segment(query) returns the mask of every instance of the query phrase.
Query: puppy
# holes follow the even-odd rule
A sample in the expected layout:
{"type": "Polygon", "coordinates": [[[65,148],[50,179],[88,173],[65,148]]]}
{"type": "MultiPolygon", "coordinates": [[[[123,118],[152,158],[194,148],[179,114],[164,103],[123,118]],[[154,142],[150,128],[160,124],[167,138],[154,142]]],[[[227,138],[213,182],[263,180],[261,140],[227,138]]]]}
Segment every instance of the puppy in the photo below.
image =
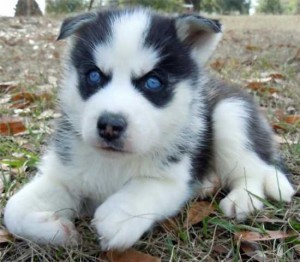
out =
{"type": "Polygon", "coordinates": [[[86,13],[63,21],[58,40],[68,38],[69,42],[60,93],[60,102],[62,117],[58,121],[53,139],[40,164],[38,175],[7,202],[4,218],[7,229],[15,235],[40,243],[51,243],[59,245],[78,242],[79,236],[73,223],[74,218],[87,208],[93,215],[92,222],[99,236],[102,249],[123,249],[132,246],[154,223],[177,213],[185,202],[198,193],[206,194],[213,185],[216,177],[229,193],[219,204],[226,216],[242,220],[250,213],[263,208],[261,200],[267,198],[290,202],[294,191],[286,176],[287,174],[273,139],[271,129],[248,94],[210,77],[203,67],[221,38],[221,24],[217,21],[194,15],[183,15],[176,17],[162,16],[147,9],[135,8],[131,9],[86,13]]]}

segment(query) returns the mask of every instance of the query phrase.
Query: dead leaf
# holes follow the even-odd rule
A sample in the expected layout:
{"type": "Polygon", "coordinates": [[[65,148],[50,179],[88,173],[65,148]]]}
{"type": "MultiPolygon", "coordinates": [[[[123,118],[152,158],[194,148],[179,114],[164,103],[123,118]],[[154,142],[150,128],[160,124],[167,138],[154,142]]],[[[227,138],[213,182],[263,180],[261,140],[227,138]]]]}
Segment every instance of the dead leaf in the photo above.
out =
{"type": "Polygon", "coordinates": [[[227,254],[230,250],[224,246],[220,244],[215,244],[217,245],[214,245],[212,249],[219,254],[227,254]]]}
{"type": "Polygon", "coordinates": [[[169,218],[161,222],[160,221],[160,226],[167,232],[173,232],[171,233],[178,232],[180,228],[180,224],[177,217],[172,217],[174,218],[169,218]]]}
{"type": "Polygon", "coordinates": [[[251,242],[264,241],[274,240],[278,239],[282,239],[293,236],[297,233],[293,232],[289,232],[289,233],[281,231],[268,231],[267,229],[266,234],[264,234],[256,232],[246,231],[236,232],[235,235],[235,239],[238,240],[251,242]]]}
{"type": "Polygon", "coordinates": [[[11,242],[15,239],[14,238],[7,230],[0,230],[0,243],[4,243],[11,242]]]}
{"type": "Polygon", "coordinates": [[[300,123],[300,115],[288,115],[284,117],[283,121],[289,124],[294,125],[300,123]]]}
{"type": "Polygon", "coordinates": [[[252,45],[248,44],[250,45],[247,45],[245,46],[246,50],[253,51],[258,51],[262,50],[262,48],[258,46],[252,45]]]}
{"type": "Polygon", "coordinates": [[[273,123],[272,125],[273,129],[276,133],[285,132],[287,132],[288,129],[286,129],[288,128],[279,123],[273,123]]]}
{"type": "Polygon", "coordinates": [[[211,68],[219,72],[220,72],[223,67],[224,67],[225,63],[226,62],[219,60],[215,60],[217,61],[212,62],[210,65],[211,68]]]}
{"type": "Polygon", "coordinates": [[[284,75],[283,75],[279,73],[270,73],[269,76],[270,77],[273,79],[284,79],[285,78],[284,75]]]}
{"type": "Polygon", "coordinates": [[[190,228],[191,226],[200,222],[205,218],[209,216],[215,209],[210,202],[206,201],[198,201],[193,203],[192,203],[187,211],[187,217],[184,223],[184,227],[186,228],[190,228]]]}
{"type": "Polygon", "coordinates": [[[7,91],[5,92],[13,90],[17,88],[19,84],[19,82],[15,81],[9,81],[7,82],[0,82],[0,91],[7,91]]]}
{"type": "Polygon", "coordinates": [[[131,248],[123,252],[114,251],[110,251],[106,252],[106,258],[107,258],[109,262],[161,262],[161,259],[141,252],[131,248]]]}
{"type": "Polygon", "coordinates": [[[254,91],[261,93],[266,93],[266,92],[271,94],[276,93],[279,91],[278,89],[271,87],[266,86],[263,82],[256,81],[254,82],[250,82],[247,84],[247,88],[248,88],[254,91]]]}
{"type": "Polygon", "coordinates": [[[4,116],[5,117],[0,117],[0,134],[3,135],[14,135],[18,133],[24,132],[26,129],[26,128],[23,122],[22,118],[18,117],[14,117],[4,116]]]}
{"type": "Polygon", "coordinates": [[[251,258],[255,261],[264,262],[266,258],[263,252],[260,247],[260,245],[254,242],[250,242],[244,241],[240,243],[240,248],[243,252],[246,255],[251,258]]]}
{"type": "Polygon", "coordinates": [[[35,93],[27,92],[18,92],[20,93],[13,94],[11,97],[10,102],[14,102],[13,103],[11,106],[12,108],[16,108],[21,109],[25,108],[29,105],[35,101],[40,100],[45,100],[49,101],[51,99],[51,95],[49,93],[45,92],[39,92],[35,93]]]}

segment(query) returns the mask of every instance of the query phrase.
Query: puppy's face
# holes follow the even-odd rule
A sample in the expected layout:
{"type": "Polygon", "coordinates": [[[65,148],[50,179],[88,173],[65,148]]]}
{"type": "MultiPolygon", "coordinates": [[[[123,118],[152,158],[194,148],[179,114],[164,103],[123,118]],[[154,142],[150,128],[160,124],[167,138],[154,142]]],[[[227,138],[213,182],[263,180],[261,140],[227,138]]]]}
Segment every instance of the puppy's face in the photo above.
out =
{"type": "Polygon", "coordinates": [[[109,11],[97,13],[86,14],[66,20],[62,26],[59,38],[61,39],[71,35],[69,55],[63,81],[62,100],[63,110],[69,117],[76,130],[81,134],[84,141],[91,146],[98,148],[100,152],[111,152],[136,153],[141,154],[156,150],[166,145],[179,131],[185,127],[190,119],[189,112],[198,79],[199,65],[206,60],[214,43],[212,35],[216,35],[220,30],[218,22],[197,17],[185,16],[176,19],[160,16],[143,9],[133,9],[125,11],[109,11]],[[205,55],[198,55],[205,50],[205,55]]]}

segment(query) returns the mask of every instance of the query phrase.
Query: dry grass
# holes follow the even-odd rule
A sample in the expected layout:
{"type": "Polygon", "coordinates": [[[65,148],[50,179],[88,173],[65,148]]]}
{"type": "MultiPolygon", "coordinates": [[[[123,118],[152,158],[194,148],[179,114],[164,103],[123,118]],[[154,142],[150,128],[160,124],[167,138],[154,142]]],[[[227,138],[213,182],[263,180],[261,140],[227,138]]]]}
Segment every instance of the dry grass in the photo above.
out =
{"type": "MultiPolygon", "coordinates": [[[[45,89],[53,95],[51,100],[39,100],[30,105],[29,110],[15,110],[0,102],[0,114],[20,115],[26,119],[28,131],[20,136],[8,137],[1,137],[0,156],[0,175],[4,182],[0,205],[0,228],[4,228],[2,222],[3,208],[9,196],[32,176],[35,172],[40,153],[45,150],[44,144],[52,129],[53,115],[40,119],[41,114],[46,110],[54,109],[56,88],[60,72],[59,67],[59,55],[64,44],[54,42],[60,21],[52,18],[26,19],[6,19],[0,18],[0,82],[18,80],[20,83],[14,92],[25,89],[33,91],[45,89]]],[[[212,200],[216,208],[214,214],[206,218],[200,223],[187,230],[181,225],[186,215],[185,209],[178,217],[178,228],[174,232],[158,226],[135,245],[135,248],[161,258],[165,261],[300,261],[300,239],[298,233],[300,229],[300,197],[296,195],[291,204],[275,203],[266,201],[266,208],[248,219],[244,224],[225,218],[219,210],[217,203],[222,197],[221,193],[212,200]],[[267,230],[279,230],[283,232],[295,231],[295,236],[258,242],[249,250],[257,252],[246,255],[243,243],[234,239],[235,232],[244,231],[263,232],[267,230]]],[[[242,87],[246,87],[246,80],[260,77],[273,71],[284,75],[284,80],[273,85],[279,90],[278,95],[272,95],[267,92],[263,94],[253,94],[264,110],[272,123],[278,121],[275,114],[279,111],[284,114],[300,114],[300,60],[290,60],[300,47],[300,16],[256,16],[252,17],[222,17],[221,21],[225,24],[226,34],[210,63],[217,61],[221,64],[216,73],[226,80],[239,83],[242,87]]],[[[89,219],[77,220],[77,226],[83,237],[83,244],[76,248],[67,248],[36,245],[27,241],[14,240],[0,244],[0,261],[99,261],[100,252],[96,236],[89,224],[89,219]]],[[[300,176],[300,141],[299,126],[287,126],[281,135],[288,143],[282,143],[282,150],[292,174],[292,181],[299,186],[300,176]]],[[[12,91],[0,90],[1,99],[9,96],[12,91]]]]}

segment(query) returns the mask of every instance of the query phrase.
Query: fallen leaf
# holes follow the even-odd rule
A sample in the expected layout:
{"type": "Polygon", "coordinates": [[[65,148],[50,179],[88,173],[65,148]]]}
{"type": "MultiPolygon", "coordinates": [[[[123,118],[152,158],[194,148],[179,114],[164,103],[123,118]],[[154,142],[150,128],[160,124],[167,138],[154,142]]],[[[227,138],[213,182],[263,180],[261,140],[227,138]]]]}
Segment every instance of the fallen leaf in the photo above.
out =
{"type": "Polygon", "coordinates": [[[279,123],[273,123],[272,126],[274,131],[278,133],[283,132],[281,131],[286,132],[288,130],[287,127],[286,127],[279,123]]]}
{"type": "Polygon", "coordinates": [[[284,75],[283,75],[279,73],[270,73],[269,76],[273,79],[284,79],[285,78],[284,75]]]}
{"type": "Polygon", "coordinates": [[[7,230],[0,230],[0,243],[4,243],[11,242],[15,239],[14,238],[7,230]]]}
{"type": "Polygon", "coordinates": [[[180,224],[177,217],[172,217],[174,218],[169,218],[161,222],[160,221],[160,226],[167,232],[173,232],[171,233],[178,232],[180,228],[180,224]]]}
{"type": "Polygon", "coordinates": [[[230,250],[224,246],[220,244],[215,244],[217,245],[214,245],[212,249],[219,254],[227,254],[230,250]]]}
{"type": "Polygon", "coordinates": [[[262,250],[261,249],[260,245],[254,242],[250,242],[244,241],[240,243],[240,248],[243,252],[246,255],[251,258],[253,259],[251,260],[262,262],[266,261],[266,257],[262,250]]]}
{"type": "Polygon", "coordinates": [[[266,92],[271,94],[276,93],[279,91],[278,89],[271,87],[266,86],[263,82],[256,81],[254,82],[249,82],[246,87],[254,91],[256,91],[262,93],[266,93],[266,92]]]}
{"type": "Polygon", "coordinates": [[[289,124],[294,125],[300,123],[300,115],[288,115],[284,117],[283,121],[289,124]]]}
{"type": "Polygon", "coordinates": [[[160,262],[161,260],[160,258],[154,257],[148,254],[146,254],[131,248],[123,252],[115,251],[107,251],[105,255],[109,262],[160,262]]]}
{"type": "Polygon", "coordinates": [[[190,228],[191,226],[200,222],[205,218],[209,216],[215,209],[210,202],[206,201],[198,201],[193,203],[192,203],[187,211],[187,217],[184,223],[184,227],[186,228],[190,228]]]}
{"type": "Polygon", "coordinates": [[[18,117],[14,117],[4,116],[5,117],[0,117],[0,134],[3,135],[14,135],[18,133],[24,132],[26,129],[26,128],[23,122],[22,118],[18,117]]]}
{"type": "Polygon", "coordinates": [[[225,64],[225,62],[220,60],[217,60],[213,62],[210,64],[210,67],[217,71],[221,71],[222,67],[223,68],[225,64]]]}
{"type": "Polygon", "coordinates": [[[235,235],[235,239],[238,240],[251,242],[264,241],[274,240],[278,239],[282,239],[296,235],[295,234],[295,232],[285,233],[287,232],[279,231],[269,231],[267,230],[265,234],[260,233],[256,232],[246,231],[236,232],[235,235]]]}
{"type": "Polygon", "coordinates": [[[17,88],[19,84],[19,82],[15,81],[10,81],[6,82],[0,82],[0,91],[10,91],[17,88]]]}
{"type": "Polygon", "coordinates": [[[245,46],[246,50],[253,51],[258,51],[262,50],[262,48],[258,46],[252,45],[248,44],[250,45],[247,45],[245,46]]]}
{"type": "Polygon", "coordinates": [[[11,97],[10,102],[12,102],[14,103],[10,106],[13,108],[23,109],[35,101],[40,100],[45,100],[49,101],[51,99],[51,95],[49,93],[45,92],[39,92],[35,93],[27,92],[18,92],[20,93],[13,94],[11,97]]]}

